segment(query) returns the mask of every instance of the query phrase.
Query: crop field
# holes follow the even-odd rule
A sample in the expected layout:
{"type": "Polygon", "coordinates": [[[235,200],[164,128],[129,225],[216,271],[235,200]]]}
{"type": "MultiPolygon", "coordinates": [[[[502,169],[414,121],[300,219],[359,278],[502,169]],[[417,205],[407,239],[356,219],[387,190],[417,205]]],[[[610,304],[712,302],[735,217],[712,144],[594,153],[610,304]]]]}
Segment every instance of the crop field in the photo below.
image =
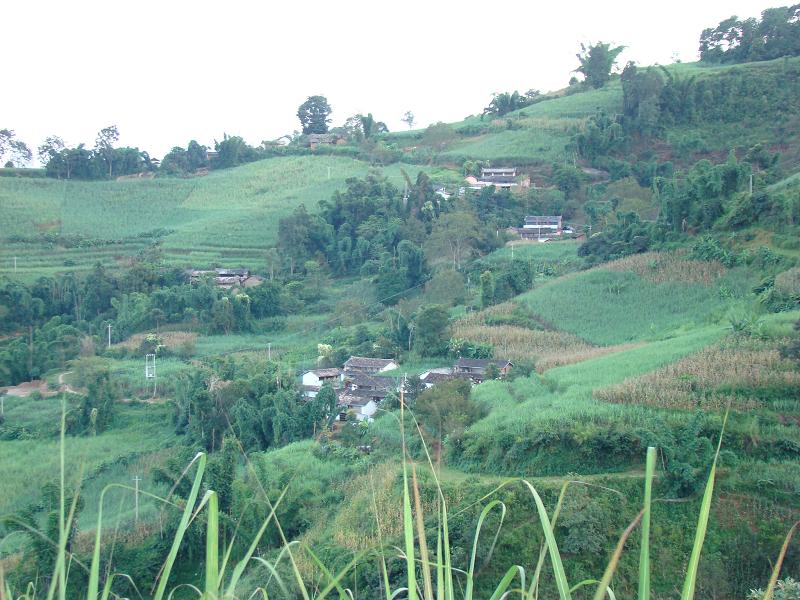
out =
{"type": "MultiPolygon", "coordinates": [[[[184,267],[207,267],[219,264],[258,268],[263,260],[264,250],[276,241],[278,220],[303,203],[312,212],[319,201],[330,197],[335,190],[343,188],[346,178],[364,176],[371,167],[365,162],[343,157],[321,156],[273,158],[222,171],[212,171],[208,176],[185,179],[162,179],[101,182],[60,181],[50,179],[0,178],[0,228],[4,239],[0,262],[0,275],[14,275],[14,256],[17,260],[17,276],[28,280],[66,270],[85,270],[97,262],[109,265],[123,264],[155,240],[161,240],[165,258],[169,263],[184,267]]],[[[383,171],[399,188],[403,185],[401,167],[413,178],[418,170],[426,170],[435,180],[450,181],[454,176],[452,172],[406,165],[392,165],[383,171]]]]}
{"type": "Polygon", "coordinates": [[[745,339],[718,344],[647,374],[627,379],[621,383],[595,391],[595,396],[604,401],[629,404],[642,404],[665,408],[715,410],[724,410],[728,405],[737,410],[750,410],[764,407],[765,402],[777,401],[784,407],[795,407],[790,413],[797,413],[799,406],[800,375],[792,362],[780,357],[778,343],[745,339]]]}
{"type": "Polygon", "coordinates": [[[465,159],[478,157],[499,162],[513,162],[519,164],[541,164],[563,159],[566,146],[570,139],[569,131],[561,127],[552,129],[540,126],[536,128],[511,129],[498,133],[491,133],[467,139],[454,145],[447,151],[442,153],[443,158],[465,159]]]}
{"type": "MultiPolygon", "coordinates": [[[[442,158],[474,158],[520,164],[542,164],[565,158],[565,149],[575,128],[581,126],[584,120],[600,109],[612,114],[620,111],[622,102],[622,88],[618,82],[613,82],[604,88],[567,96],[556,97],[508,114],[500,118],[498,122],[510,121],[513,128],[466,138],[455,143],[442,154],[442,158]]],[[[492,117],[486,117],[487,121],[481,121],[480,117],[474,116],[454,125],[455,127],[488,125],[492,117]]]]}
{"type": "MultiPolygon", "coordinates": [[[[128,474],[140,468],[145,471],[151,462],[147,457],[174,443],[174,435],[171,423],[171,408],[157,405],[129,405],[119,404],[113,430],[93,436],[66,438],[65,457],[71,466],[67,485],[71,490],[81,480],[88,486],[82,494],[85,500],[87,519],[95,511],[102,486],[96,484],[103,480],[130,481],[128,474]]],[[[39,500],[40,487],[28,484],[33,481],[43,483],[57,480],[59,467],[59,441],[56,433],[60,426],[60,396],[41,400],[22,398],[5,398],[6,409],[27,416],[20,426],[45,431],[46,435],[41,438],[6,440],[0,441],[0,480],[4,491],[0,496],[0,515],[5,515],[39,500]]]]}
{"type": "Polygon", "coordinates": [[[737,273],[738,278],[726,277],[718,278],[713,285],[672,281],[652,283],[630,271],[611,271],[604,268],[597,268],[589,271],[564,277],[545,284],[521,296],[515,301],[523,303],[545,321],[557,328],[576,335],[593,344],[607,345],[659,338],[679,328],[691,328],[719,321],[731,306],[747,293],[750,279],[745,273],[737,273]]]}
{"type": "Polygon", "coordinates": [[[726,274],[727,270],[719,261],[703,261],[686,259],[683,254],[675,252],[648,252],[632,255],[604,264],[603,269],[621,272],[631,272],[652,283],[679,282],[711,285],[721,277],[726,274]]]}

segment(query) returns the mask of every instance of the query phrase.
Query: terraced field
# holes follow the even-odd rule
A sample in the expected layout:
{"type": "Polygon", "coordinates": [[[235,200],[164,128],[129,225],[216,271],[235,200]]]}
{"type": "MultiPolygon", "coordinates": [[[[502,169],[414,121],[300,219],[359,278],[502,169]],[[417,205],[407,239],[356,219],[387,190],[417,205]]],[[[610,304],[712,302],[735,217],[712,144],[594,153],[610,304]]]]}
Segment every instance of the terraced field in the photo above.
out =
{"type": "MultiPolygon", "coordinates": [[[[370,168],[370,164],[348,157],[284,157],[265,160],[191,179],[165,179],[100,182],[59,181],[50,179],[0,178],[0,228],[3,244],[0,260],[0,275],[14,275],[14,256],[17,264],[16,276],[28,280],[66,270],[86,270],[98,261],[106,265],[123,264],[155,241],[161,241],[166,262],[183,267],[205,267],[221,264],[258,268],[264,260],[264,250],[276,241],[278,220],[302,204],[313,211],[320,200],[330,197],[335,190],[343,188],[347,178],[364,176],[370,168]]],[[[383,171],[399,187],[403,185],[402,168],[413,177],[420,167],[394,164],[383,171]]],[[[448,181],[457,175],[447,170],[424,168],[438,180],[448,181]]]]}

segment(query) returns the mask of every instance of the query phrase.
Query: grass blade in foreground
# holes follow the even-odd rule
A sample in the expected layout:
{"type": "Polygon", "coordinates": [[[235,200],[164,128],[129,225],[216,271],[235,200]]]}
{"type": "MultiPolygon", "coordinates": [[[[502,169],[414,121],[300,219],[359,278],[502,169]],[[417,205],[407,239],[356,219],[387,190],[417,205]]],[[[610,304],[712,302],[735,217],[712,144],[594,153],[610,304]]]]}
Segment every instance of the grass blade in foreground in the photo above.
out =
{"type": "Polygon", "coordinates": [[[645,488],[641,535],[638,596],[639,600],[649,600],[650,592],[650,575],[649,552],[652,488],[656,459],[656,448],[648,446],[646,458],[645,488]]]}
{"type": "Polygon", "coordinates": [[[763,600],[771,600],[780,572],[789,545],[794,534],[800,525],[800,520],[792,526],[785,539],[775,565],[766,591],[763,600]]]}
{"type": "Polygon", "coordinates": [[[625,543],[632,532],[639,523],[644,513],[644,508],[630,524],[623,533],[608,564],[603,577],[600,582],[594,596],[594,600],[601,600],[608,590],[610,596],[613,596],[613,592],[610,591],[610,585],[611,579],[615,571],[622,553],[625,543]]]}
{"type": "Polygon", "coordinates": [[[680,600],[692,600],[694,597],[700,557],[706,534],[715,482],[716,467],[720,452],[723,437],[728,416],[728,411],[726,410],[718,444],[703,496],[695,539],[680,600]]]}
{"type": "Polygon", "coordinates": [[[184,536],[187,529],[200,488],[206,462],[206,455],[199,452],[192,462],[197,461],[198,465],[194,481],[189,496],[186,500],[186,504],[169,553],[160,576],[157,589],[153,597],[154,600],[160,600],[163,598],[171,571],[184,536]]]}
{"type": "Polygon", "coordinates": [[[550,521],[543,503],[536,489],[526,480],[521,481],[528,487],[534,498],[547,545],[553,569],[560,600],[571,600],[570,588],[567,581],[562,562],[550,521]]]}
{"type": "Polygon", "coordinates": [[[219,552],[218,548],[219,540],[219,525],[218,498],[216,492],[208,491],[208,510],[206,544],[206,557],[205,590],[204,598],[210,600],[216,599],[218,595],[219,585],[218,577],[219,575],[219,552]]]}

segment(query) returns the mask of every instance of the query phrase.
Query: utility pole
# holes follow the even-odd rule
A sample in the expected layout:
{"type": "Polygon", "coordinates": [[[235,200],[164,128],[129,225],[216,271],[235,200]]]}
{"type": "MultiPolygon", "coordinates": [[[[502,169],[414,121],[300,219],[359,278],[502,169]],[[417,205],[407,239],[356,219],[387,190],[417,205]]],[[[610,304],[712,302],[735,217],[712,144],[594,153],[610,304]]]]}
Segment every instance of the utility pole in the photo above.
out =
{"type": "Polygon", "coordinates": [[[327,179],[330,179],[331,177],[331,168],[329,165],[327,168],[327,179]]]}
{"type": "Polygon", "coordinates": [[[271,342],[269,342],[268,345],[268,361],[272,362],[271,361],[271,342]]]}
{"type": "Polygon", "coordinates": [[[753,175],[751,172],[749,179],[749,192],[751,196],[753,193],[753,175]]]}
{"type": "Polygon", "coordinates": [[[107,346],[109,350],[111,346],[111,334],[112,326],[109,322],[107,325],[108,335],[108,344],[107,346]]]}
{"type": "Polygon", "coordinates": [[[139,504],[138,500],[139,488],[139,482],[141,481],[141,477],[135,476],[133,479],[135,486],[135,523],[138,524],[139,512],[139,504]]]}

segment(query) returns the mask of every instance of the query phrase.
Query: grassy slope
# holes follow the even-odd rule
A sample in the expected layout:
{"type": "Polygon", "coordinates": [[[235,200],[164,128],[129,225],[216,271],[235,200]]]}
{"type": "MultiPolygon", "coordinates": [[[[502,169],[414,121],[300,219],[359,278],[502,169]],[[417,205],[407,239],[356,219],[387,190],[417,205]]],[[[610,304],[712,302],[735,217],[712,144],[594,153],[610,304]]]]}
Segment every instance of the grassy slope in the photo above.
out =
{"type": "MultiPolygon", "coordinates": [[[[346,178],[364,176],[371,167],[366,163],[348,157],[311,157],[273,158],[191,179],[166,179],[101,182],[58,181],[50,179],[0,178],[0,230],[3,236],[35,236],[40,233],[75,235],[116,242],[98,247],[65,249],[45,243],[5,243],[0,262],[0,274],[13,275],[13,256],[18,257],[18,275],[27,278],[65,270],[65,261],[80,269],[89,267],[98,260],[107,264],[132,256],[152,241],[152,236],[142,237],[158,229],[170,230],[163,238],[166,259],[175,265],[206,267],[215,264],[242,265],[254,268],[262,265],[264,250],[276,241],[278,220],[301,204],[313,211],[320,200],[329,198],[335,190],[343,188],[346,178]]],[[[404,182],[399,169],[405,168],[412,177],[420,169],[445,179],[453,178],[451,173],[435,169],[396,164],[384,169],[384,173],[400,188],[404,182]]]]}
{"type": "MultiPolygon", "coordinates": [[[[65,457],[69,466],[67,486],[72,490],[82,476],[82,496],[86,505],[81,520],[81,527],[90,527],[95,517],[100,493],[104,485],[111,482],[129,484],[133,475],[145,475],[142,489],[152,489],[152,482],[148,476],[150,466],[164,448],[176,444],[171,421],[172,408],[166,406],[150,405],[119,405],[113,428],[96,436],[66,437],[65,457]]],[[[0,476],[3,492],[0,496],[0,516],[16,511],[40,499],[41,485],[57,481],[59,469],[59,444],[57,435],[60,419],[59,397],[40,400],[6,397],[5,402],[8,420],[29,430],[40,430],[42,438],[0,441],[0,476]]],[[[149,502],[142,501],[143,512],[152,510],[149,502]]],[[[119,497],[110,512],[116,519],[119,497]]],[[[133,508],[129,504],[125,509],[125,515],[133,508]]]]}
{"type": "Polygon", "coordinates": [[[710,286],[678,282],[651,284],[633,273],[606,271],[602,267],[551,282],[521,296],[516,300],[526,304],[546,321],[565,331],[575,334],[592,343],[606,345],[657,338],[677,328],[699,326],[719,319],[734,301],[730,296],[742,296],[746,291],[750,276],[740,273],[726,276],[719,285],[710,286]]]}

